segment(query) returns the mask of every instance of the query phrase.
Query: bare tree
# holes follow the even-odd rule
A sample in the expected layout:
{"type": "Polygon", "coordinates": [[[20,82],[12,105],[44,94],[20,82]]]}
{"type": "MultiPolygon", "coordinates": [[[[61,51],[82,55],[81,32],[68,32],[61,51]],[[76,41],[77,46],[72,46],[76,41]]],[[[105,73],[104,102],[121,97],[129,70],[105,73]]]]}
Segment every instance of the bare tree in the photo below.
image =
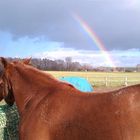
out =
{"type": "Polygon", "coordinates": [[[71,57],[67,57],[65,58],[66,66],[66,70],[70,71],[71,70],[72,58],[71,57]]]}
{"type": "Polygon", "coordinates": [[[139,71],[140,73],[140,64],[137,64],[136,68],[138,73],[139,71]]]}

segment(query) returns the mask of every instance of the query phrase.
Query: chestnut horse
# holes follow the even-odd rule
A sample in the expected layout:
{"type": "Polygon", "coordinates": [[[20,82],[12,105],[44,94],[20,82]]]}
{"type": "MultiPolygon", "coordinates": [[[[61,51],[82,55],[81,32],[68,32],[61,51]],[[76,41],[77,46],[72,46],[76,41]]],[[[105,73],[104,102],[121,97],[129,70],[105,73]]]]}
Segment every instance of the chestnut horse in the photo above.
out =
{"type": "Polygon", "coordinates": [[[20,140],[140,140],[140,84],[127,87],[113,91],[106,92],[100,93],[84,93],[74,88],[72,85],[59,81],[49,74],[43,72],[29,65],[28,64],[28,59],[23,62],[13,62],[9,63],[5,58],[1,58],[0,79],[0,100],[5,99],[8,104],[12,105],[15,99],[20,115],[19,134],[20,140]]]}

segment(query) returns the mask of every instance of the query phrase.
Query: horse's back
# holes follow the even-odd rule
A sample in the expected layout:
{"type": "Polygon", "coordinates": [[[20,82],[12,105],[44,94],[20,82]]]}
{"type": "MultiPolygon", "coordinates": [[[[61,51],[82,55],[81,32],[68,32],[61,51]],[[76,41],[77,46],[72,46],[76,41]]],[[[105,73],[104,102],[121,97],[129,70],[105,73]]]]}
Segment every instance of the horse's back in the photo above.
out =
{"type": "Polygon", "coordinates": [[[24,125],[25,134],[26,138],[24,139],[28,140],[28,136],[32,140],[86,140],[109,140],[107,139],[114,140],[140,140],[140,101],[139,103],[140,96],[139,91],[134,92],[136,88],[126,89],[128,88],[116,91],[103,94],[89,95],[84,95],[56,93],[49,97],[44,98],[36,107],[32,113],[29,118],[27,116],[27,121],[24,122],[26,125],[24,125]],[[27,128],[30,133],[26,134],[26,128],[27,128]],[[30,123],[30,126],[27,124],[30,123]]]}

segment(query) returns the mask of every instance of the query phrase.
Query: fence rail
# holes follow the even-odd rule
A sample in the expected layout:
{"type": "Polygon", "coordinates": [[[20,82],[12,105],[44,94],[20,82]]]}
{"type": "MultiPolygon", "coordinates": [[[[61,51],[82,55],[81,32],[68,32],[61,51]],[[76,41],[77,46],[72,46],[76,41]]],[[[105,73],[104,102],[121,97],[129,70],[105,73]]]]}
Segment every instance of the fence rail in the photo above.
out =
{"type": "Polygon", "coordinates": [[[121,77],[120,75],[120,77],[114,76],[94,76],[92,77],[84,77],[94,86],[126,86],[134,84],[136,84],[140,83],[140,76],[138,77],[131,77],[125,76],[121,77]]]}
{"type": "Polygon", "coordinates": [[[50,71],[51,74],[57,78],[68,76],[73,76],[86,78],[93,86],[99,86],[97,87],[104,86],[110,87],[115,86],[126,86],[140,83],[140,73],[114,73],[98,72],[71,72],[55,71],[57,72],[53,71],[50,71]]]}

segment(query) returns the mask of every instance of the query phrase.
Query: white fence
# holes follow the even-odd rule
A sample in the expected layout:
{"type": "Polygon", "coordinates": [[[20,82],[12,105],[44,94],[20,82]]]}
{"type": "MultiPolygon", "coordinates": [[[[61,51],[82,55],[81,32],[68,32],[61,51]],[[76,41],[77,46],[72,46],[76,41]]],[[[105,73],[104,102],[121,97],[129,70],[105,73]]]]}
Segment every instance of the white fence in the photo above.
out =
{"type": "Polygon", "coordinates": [[[138,77],[134,77],[130,76],[132,77],[125,76],[121,77],[120,75],[120,77],[116,76],[104,76],[106,77],[102,76],[96,76],[92,77],[86,77],[87,80],[94,86],[126,86],[134,84],[138,84],[139,83],[140,85],[140,76],[138,77]]]}
{"type": "Polygon", "coordinates": [[[110,87],[115,86],[126,86],[140,83],[140,73],[98,73],[94,72],[96,73],[88,72],[49,72],[52,74],[57,78],[68,76],[73,76],[86,78],[93,86],[106,86],[110,87]]]}

